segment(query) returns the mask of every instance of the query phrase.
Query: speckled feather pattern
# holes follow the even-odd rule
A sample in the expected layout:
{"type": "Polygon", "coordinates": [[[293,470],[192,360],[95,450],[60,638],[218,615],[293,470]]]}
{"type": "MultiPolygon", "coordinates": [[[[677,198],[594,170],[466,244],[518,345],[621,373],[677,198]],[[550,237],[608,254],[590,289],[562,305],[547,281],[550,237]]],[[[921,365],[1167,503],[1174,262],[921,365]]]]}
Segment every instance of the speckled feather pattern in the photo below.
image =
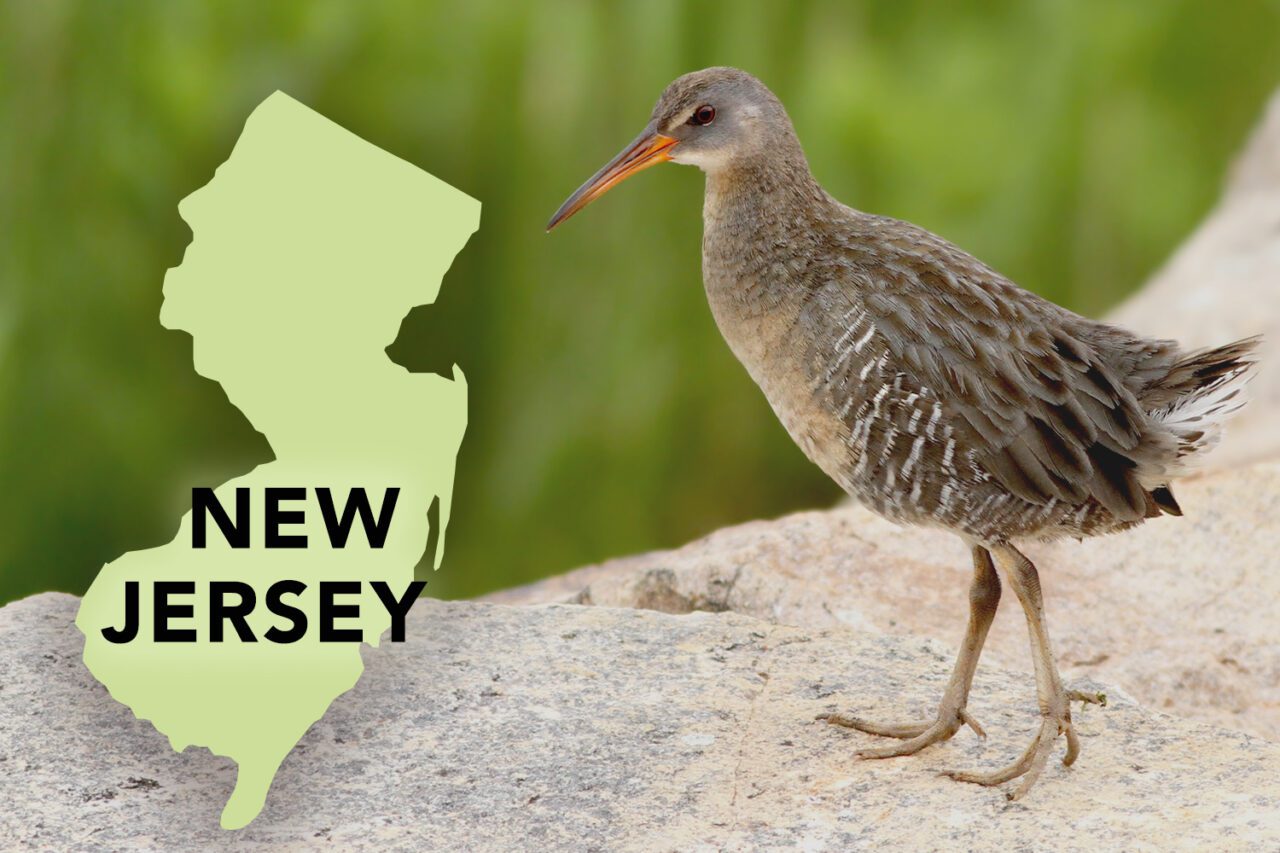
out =
{"type": "Polygon", "coordinates": [[[1215,440],[1223,418],[1244,402],[1240,390],[1255,340],[1205,352],[1183,353],[1173,341],[1149,339],[1078,316],[1019,287],[948,241],[909,223],[859,212],[835,201],[814,181],[780,104],[775,106],[785,124],[764,158],[741,158],[730,168],[708,174],[702,266],[708,297],[721,331],[801,448],[851,495],[896,522],[944,526],[980,543],[1099,534],[1127,528],[1163,511],[1179,512],[1167,483],[1215,440]]]}

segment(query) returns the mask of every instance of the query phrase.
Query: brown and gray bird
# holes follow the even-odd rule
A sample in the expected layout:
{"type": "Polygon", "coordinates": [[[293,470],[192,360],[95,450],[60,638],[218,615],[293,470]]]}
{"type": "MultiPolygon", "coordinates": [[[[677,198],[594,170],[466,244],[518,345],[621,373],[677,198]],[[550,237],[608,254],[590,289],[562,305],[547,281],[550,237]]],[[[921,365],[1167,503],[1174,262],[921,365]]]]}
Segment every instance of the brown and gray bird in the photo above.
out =
{"type": "Polygon", "coordinates": [[[1257,338],[1197,352],[1078,316],[1019,287],[955,245],[913,224],[850,209],[816,183],[783,105],[759,80],[740,70],[721,67],[686,74],[667,86],[642,133],[568,199],[548,224],[551,229],[630,175],[663,161],[696,165],[706,173],[702,272],[717,326],[802,451],[849,494],[894,522],[951,529],[970,546],[974,566],[968,627],[951,679],[934,720],[884,725],[841,714],[823,715],[829,722],[902,741],[858,753],[870,759],[906,755],[951,737],[964,723],[984,734],[965,708],[976,666],[1001,594],[998,567],[1026,612],[1042,724],[1021,758],[993,773],[949,773],[956,779],[992,786],[1023,777],[1011,798],[1022,796],[1041,774],[1059,734],[1066,737],[1065,765],[1080,752],[1068,702],[1096,698],[1064,688],[1051,650],[1037,570],[1014,544],[1026,540],[1090,536],[1124,530],[1160,514],[1181,515],[1168,483],[1188,470],[1218,441],[1224,420],[1241,406],[1257,338]]]}

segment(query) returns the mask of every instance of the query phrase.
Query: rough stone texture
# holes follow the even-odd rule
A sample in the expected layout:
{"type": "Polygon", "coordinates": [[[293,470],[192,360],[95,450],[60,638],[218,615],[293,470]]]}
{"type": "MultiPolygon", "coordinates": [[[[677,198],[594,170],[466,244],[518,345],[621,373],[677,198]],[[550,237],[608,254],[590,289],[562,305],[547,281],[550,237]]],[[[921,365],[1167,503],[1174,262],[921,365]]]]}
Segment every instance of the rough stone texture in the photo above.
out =
{"type": "Polygon", "coordinates": [[[243,831],[218,830],[218,814],[233,783],[233,764],[199,749],[175,754],[161,735],[113,700],[80,663],[82,641],[72,624],[77,599],[48,593],[0,609],[0,777],[6,800],[0,815],[0,848],[107,850],[124,848],[455,849],[975,849],[1273,849],[1280,845],[1280,745],[1146,711],[1113,690],[1111,706],[1077,715],[1084,752],[1074,769],[1053,765],[1027,799],[1012,805],[998,792],[937,777],[942,768],[1000,765],[1020,751],[1035,722],[1029,679],[986,667],[979,672],[972,709],[992,736],[985,744],[968,732],[913,759],[857,762],[851,752],[871,738],[812,721],[819,712],[845,706],[882,718],[922,711],[933,704],[949,672],[950,650],[928,641],[885,637],[840,629],[804,631],[733,614],[668,615],[645,611],[569,606],[530,608],[421,601],[410,619],[407,643],[364,652],[368,669],[355,689],[338,700],[284,763],[261,816],[243,831]]]}
{"type": "Polygon", "coordinates": [[[1280,95],[1277,91],[1235,167],[1219,205],[1143,290],[1119,307],[1108,319],[1146,334],[1174,338],[1191,347],[1221,344],[1256,333],[1265,334],[1257,376],[1249,386],[1254,402],[1232,421],[1227,441],[1208,459],[1211,466],[1222,467],[1280,456],[1280,431],[1274,426],[1280,414],[1280,122],[1280,95]]]}
{"type": "MultiPolygon", "coordinates": [[[[1197,720],[1235,727],[1280,741],[1280,501],[1280,463],[1216,472],[1180,484],[1176,490],[1186,517],[1157,519],[1123,535],[1029,546],[1027,552],[1040,568],[1050,629],[1064,674],[1118,684],[1144,704],[1197,720]]],[[[861,630],[932,637],[954,646],[964,633],[970,566],[967,550],[959,538],[939,530],[898,527],[857,506],[822,512],[810,512],[724,529],[678,550],[618,559],[489,597],[511,604],[559,601],[679,612],[728,610],[812,630],[841,625],[861,630]]],[[[982,661],[1027,672],[1031,666],[1024,620],[1016,599],[1006,592],[982,661]]]]}

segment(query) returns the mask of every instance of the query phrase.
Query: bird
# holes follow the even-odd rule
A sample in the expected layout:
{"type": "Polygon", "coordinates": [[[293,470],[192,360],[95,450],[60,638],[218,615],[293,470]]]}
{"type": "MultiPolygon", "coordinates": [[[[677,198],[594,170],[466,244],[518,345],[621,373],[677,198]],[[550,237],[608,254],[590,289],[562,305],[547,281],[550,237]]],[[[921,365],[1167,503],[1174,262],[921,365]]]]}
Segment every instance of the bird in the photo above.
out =
{"type": "Polygon", "coordinates": [[[992,787],[1018,780],[1008,798],[1022,798],[1042,774],[1060,736],[1065,739],[1064,765],[1073,765],[1081,749],[1070,711],[1072,701],[1106,703],[1102,694],[1066,689],[1053,656],[1038,570],[1022,549],[1026,542],[1114,534],[1161,515],[1182,515],[1169,482],[1192,471],[1221,437],[1225,420],[1244,405],[1259,337],[1194,351],[1078,315],[1017,285],[972,255],[920,226],[845,206],[818,185],[784,105],[761,81],[739,68],[714,67],[682,75],[665,88],[640,135],[568,197],[546,226],[549,232],[625,179],[662,161],[697,166],[705,173],[701,274],[717,328],[801,451],[851,496],[894,523],[950,530],[964,541],[972,557],[968,623],[952,674],[933,718],[886,724],[843,713],[822,714],[818,720],[893,740],[858,752],[860,758],[879,759],[909,755],[950,738],[967,725],[983,738],[986,733],[967,708],[973,677],[1004,586],[1012,589],[1027,619],[1040,723],[1021,757],[994,771],[949,771],[953,779],[992,787]]]}

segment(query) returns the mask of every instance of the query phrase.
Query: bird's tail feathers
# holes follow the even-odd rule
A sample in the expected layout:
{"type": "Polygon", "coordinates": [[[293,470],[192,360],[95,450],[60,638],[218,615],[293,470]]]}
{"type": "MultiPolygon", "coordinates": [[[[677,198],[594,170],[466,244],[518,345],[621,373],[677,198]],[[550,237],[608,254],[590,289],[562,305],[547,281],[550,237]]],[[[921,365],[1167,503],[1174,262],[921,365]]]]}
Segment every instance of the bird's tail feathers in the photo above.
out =
{"type": "Polygon", "coordinates": [[[1171,401],[1150,413],[1151,417],[1171,431],[1178,440],[1177,459],[1170,474],[1186,474],[1213,447],[1221,440],[1225,421],[1248,402],[1246,385],[1253,375],[1256,348],[1262,340],[1258,335],[1220,347],[1194,352],[1179,360],[1160,383],[1162,392],[1173,396],[1171,401]]]}

